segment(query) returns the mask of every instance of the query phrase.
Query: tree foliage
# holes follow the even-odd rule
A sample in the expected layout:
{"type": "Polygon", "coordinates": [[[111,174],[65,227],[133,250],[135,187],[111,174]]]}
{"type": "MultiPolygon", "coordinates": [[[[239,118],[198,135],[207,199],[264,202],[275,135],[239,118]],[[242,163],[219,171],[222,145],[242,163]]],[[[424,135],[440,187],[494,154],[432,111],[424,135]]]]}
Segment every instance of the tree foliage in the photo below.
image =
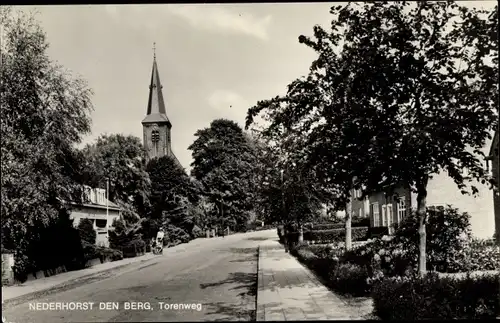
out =
{"type": "Polygon", "coordinates": [[[87,242],[92,245],[96,244],[97,233],[94,229],[93,223],[91,219],[81,219],[79,223],[78,224],[78,229],[80,236],[81,240],[87,242]]]}
{"type": "Polygon", "coordinates": [[[109,196],[110,200],[123,206],[127,204],[132,207],[130,211],[134,211],[136,219],[145,215],[149,207],[150,180],[145,168],[144,155],[143,147],[140,139],[133,136],[126,136],[119,134],[101,135],[95,143],[87,145],[82,152],[85,157],[85,165],[83,169],[83,174],[85,182],[90,186],[104,188],[106,187],[106,181],[109,177],[109,196]]]}
{"type": "Polygon", "coordinates": [[[151,182],[151,196],[150,194],[151,209],[148,216],[150,229],[150,236],[156,236],[156,231],[161,227],[167,227],[169,224],[183,229],[189,234],[192,230],[195,224],[195,220],[191,208],[198,203],[199,198],[198,193],[198,186],[185,172],[171,156],[164,156],[163,157],[152,159],[148,164],[146,169],[149,175],[151,182]]]}
{"type": "MultiPolygon", "coordinates": [[[[59,217],[60,212],[66,212],[69,200],[78,201],[81,195],[78,173],[78,165],[82,162],[81,155],[73,148],[74,144],[79,143],[83,135],[90,131],[91,91],[83,80],[70,74],[50,59],[47,54],[48,43],[45,34],[32,14],[26,14],[2,7],[0,17],[4,32],[1,46],[1,61],[2,65],[0,83],[2,98],[0,105],[1,139],[1,177],[2,245],[9,249],[16,249],[18,265],[22,267],[35,241],[25,237],[37,236],[37,230],[51,226],[59,217]]],[[[43,250],[42,256],[55,250],[43,250]]]]}
{"type": "Polygon", "coordinates": [[[194,134],[197,138],[189,148],[192,152],[193,159],[191,175],[203,186],[203,193],[206,198],[206,205],[210,210],[212,221],[209,225],[232,226],[233,230],[239,230],[244,228],[250,216],[250,211],[254,208],[253,179],[255,164],[255,156],[250,144],[242,129],[235,122],[225,119],[218,119],[213,121],[208,128],[199,130],[194,134]]]}
{"type": "Polygon", "coordinates": [[[420,270],[425,273],[425,233],[427,184],[432,175],[442,171],[447,172],[463,193],[477,193],[476,182],[492,182],[484,168],[482,149],[497,123],[498,115],[498,66],[497,13],[465,8],[453,2],[378,2],[331,7],[333,20],[329,30],[315,25],[313,37],[300,36],[299,41],[314,50],[318,56],[311,66],[309,75],[290,84],[286,95],[259,103],[248,112],[247,127],[256,115],[265,110],[270,125],[263,131],[269,138],[286,138],[286,132],[302,136],[300,148],[295,155],[305,154],[311,169],[323,176],[323,185],[336,194],[339,205],[348,200],[353,177],[357,179],[355,185],[366,193],[379,190],[385,186],[403,183],[411,186],[418,195],[418,212],[420,220],[420,270]]]}
{"type": "Polygon", "coordinates": [[[118,250],[123,251],[134,247],[134,244],[143,243],[142,234],[142,223],[146,220],[142,218],[135,222],[128,221],[122,218],[114,221],[113,226],[114,229],[109,231],[109,238],[110,248],[118,250]]]}

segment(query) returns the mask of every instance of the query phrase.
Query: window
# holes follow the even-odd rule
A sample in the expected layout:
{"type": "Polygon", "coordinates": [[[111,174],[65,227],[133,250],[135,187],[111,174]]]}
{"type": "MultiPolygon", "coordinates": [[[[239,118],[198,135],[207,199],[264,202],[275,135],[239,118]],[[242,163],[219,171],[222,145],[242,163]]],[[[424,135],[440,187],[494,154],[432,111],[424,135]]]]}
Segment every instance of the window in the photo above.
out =
{"type": "Polygon", "coordinates": [[[397,215],[398,223],[402,223],[401,222],[406,216],[406,204],[405,199],[404,197],[400,197],[400,200],[398,201],[397,208],[397,215]]]}
{"type": "Polygon", "coordinates": [[[159,140],[159,131],[155,129],[156,130],[153,130],[151,134],[151,138],[152,142],[158,142],[159,140]]]}
{"type": "Polygon", "coordinates": [[[151,134],[151,141],[154,148],[154,155],[157,156],[158,156],[158,143],[160,139],[160,135],[158,129],[154,129],[151,134]]]}
{"type": "Polygon", "coordinates": [[[494,161],[490,160],[486,160],[486,168],[489,176],[493,176],[493,169],[492,165],[493,166],[492,162],[494,161]]]}
{"type": "Polygon", "coordinates": [[[372,207],[372,212],[374,227],[378,227],[380,226],[379,209],[379,205],[378,203],[374,203],[370,206],[372,207]]]}
{"type": "Polygon", "coordinates": [[[387,209],[386,205],[383,205],[382,208],[382,225],[383,227],[387,226],[387,209]]]}
{"type": "Polygon", "coordinates": [[[97,228],[105,229],[106,227],[106,222],[108,221],[101,219],[96,219],[96,222],[95,223],[97,228]]]}

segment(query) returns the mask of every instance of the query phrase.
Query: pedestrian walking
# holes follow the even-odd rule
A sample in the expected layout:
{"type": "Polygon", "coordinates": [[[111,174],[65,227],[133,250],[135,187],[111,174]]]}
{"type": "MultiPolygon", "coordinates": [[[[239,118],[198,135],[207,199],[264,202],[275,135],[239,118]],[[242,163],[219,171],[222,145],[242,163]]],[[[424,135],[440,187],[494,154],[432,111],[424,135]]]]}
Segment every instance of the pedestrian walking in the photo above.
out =
{"type": "Polygon", "coordinates": [[[281,243],[283,243],[284,230],[284,226],[283,223],[282,223],[277,226],[277,232],[280,244],[281,243]]]}
{"type": "Polygon", "coordinates": [[[288,253],[290,249],[289,240],[289,232],[287,224],[283,225],[283,244],[285,248],[285,252],[288,253]]]}

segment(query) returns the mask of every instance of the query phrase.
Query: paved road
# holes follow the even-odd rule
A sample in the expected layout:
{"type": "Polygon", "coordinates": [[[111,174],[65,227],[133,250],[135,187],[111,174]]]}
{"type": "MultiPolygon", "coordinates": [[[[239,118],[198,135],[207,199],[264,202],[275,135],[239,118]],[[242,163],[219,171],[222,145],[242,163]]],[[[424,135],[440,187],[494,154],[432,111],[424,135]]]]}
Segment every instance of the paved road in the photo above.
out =
{"type": "Polygon", "coordinates": [[[17,323],[96,322],[130,322],[181,321],[223,321],[228,320],[247,321],[254,320],[255,312],[257,277],[257,246],[263,240],[276,238],[275,230],[233,235],[224,238],[202,239],[193,241],[180,248],[166,249],[164,255],[138,264],[134,268],[128,267],[85,281],[74,282],[66,288],[39,295],[34,299],[27,298],[4,304],[2,316],[9,322],[17,323]],[[93,308],[71,310],[36,310],[29,307],[51,302],[93,302],[93,308]],[[149,302],[151,309],[125,309],[126,302],[149,302]],[[119,309],[99,309],[100,302],[118,302],[119,309]],[[193,304],[194,309],[175,309],[176,304],[193,304]],[[162,310],[160,302],[164,303],[162,310]]]}

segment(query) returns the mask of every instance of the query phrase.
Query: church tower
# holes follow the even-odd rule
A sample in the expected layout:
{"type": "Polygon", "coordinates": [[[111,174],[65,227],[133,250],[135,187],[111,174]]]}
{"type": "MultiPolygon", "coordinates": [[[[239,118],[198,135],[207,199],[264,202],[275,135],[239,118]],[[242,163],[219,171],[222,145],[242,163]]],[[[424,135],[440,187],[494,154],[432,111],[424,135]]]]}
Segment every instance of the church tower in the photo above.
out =
{"type": "Polygon", "coordinates": [[[156,59],[156,55],[154,54],[153,64],[150,84],[149,89],[149,96],[146,117],[142,120],[143,130],[143,143],[146,150],[146,160],[148,161],[156,157],[171,156],[176,160],[178,159],[173,155],[171,147],[171,131],[172,125],[167,116],[158,69],[156,59]]]}

